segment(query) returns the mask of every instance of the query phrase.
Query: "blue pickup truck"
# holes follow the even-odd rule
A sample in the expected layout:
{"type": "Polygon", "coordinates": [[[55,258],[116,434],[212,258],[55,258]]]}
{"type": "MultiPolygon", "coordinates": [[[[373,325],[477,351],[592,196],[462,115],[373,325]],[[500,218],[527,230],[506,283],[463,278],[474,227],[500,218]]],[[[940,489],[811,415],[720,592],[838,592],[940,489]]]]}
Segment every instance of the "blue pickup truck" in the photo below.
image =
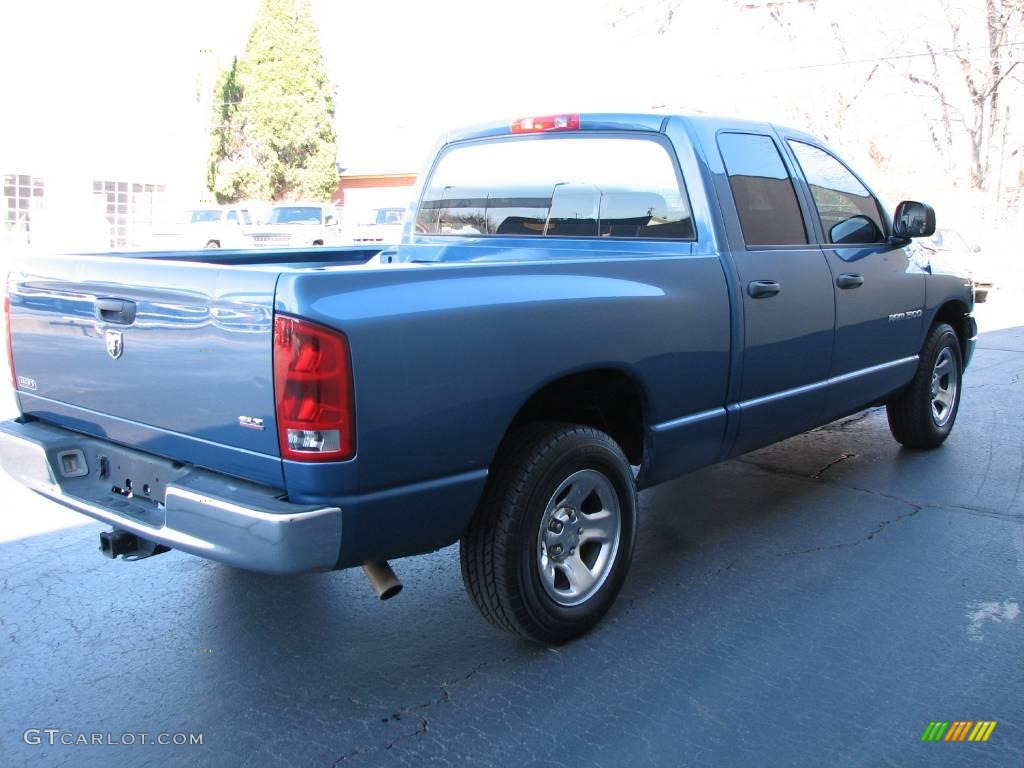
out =
{"type": "Polygon", "coordinates": [[[902,202],[891,217],[858,175],[814,136],[770,124],[693,116],[569,114],[521,119],[451,133],[444,138],[424,174],[398,246],[33,257],[17,265],[7,279],[8,346],[21,417],[0,424],[0,464],[31,490],[113,526],[100,537],[104,553],[135,560],[173,548],[242,568],[274,573],[363,566],[382,598],[401,588],[386,560],[431,551],[459,541],[466,589],[487,620],[542,643],[566,641],[598,622],[623,584],[637,536],[637,491],[878,404],[886,404],[891,432],[907,448],[936,448],[952,427],[976,334],[970,280],[934,271],[911,239],[934,232],[934,211],[920,202],[902,202]]]}

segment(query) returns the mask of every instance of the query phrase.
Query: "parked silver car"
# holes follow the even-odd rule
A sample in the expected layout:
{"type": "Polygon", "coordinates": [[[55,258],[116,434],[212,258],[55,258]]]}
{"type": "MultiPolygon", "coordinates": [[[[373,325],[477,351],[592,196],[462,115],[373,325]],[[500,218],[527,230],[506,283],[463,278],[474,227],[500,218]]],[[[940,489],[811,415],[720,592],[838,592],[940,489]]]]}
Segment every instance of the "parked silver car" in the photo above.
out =
{"type": "Polygon", "coordinates": [[[958,273],[970,277],[974,285],[974,295],[976,304],[986,302],[990,291],[996,286],[987,268],[979,246],[970,244],[958,231],[950,228],[937,229],[931,237],[920,241],[920,245],[929,252],[929,259],[933,267],[945,271],[958,273]]]}

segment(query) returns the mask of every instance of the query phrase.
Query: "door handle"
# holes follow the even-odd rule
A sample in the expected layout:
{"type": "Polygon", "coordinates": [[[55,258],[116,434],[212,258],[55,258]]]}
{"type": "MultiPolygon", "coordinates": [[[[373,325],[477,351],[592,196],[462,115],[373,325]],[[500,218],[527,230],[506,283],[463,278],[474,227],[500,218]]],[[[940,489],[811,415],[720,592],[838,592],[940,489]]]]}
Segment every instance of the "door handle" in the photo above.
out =
{"type": "Polygon", "coordinates": [[[850,273],[846,273],[844,274],[840,274],[836,279],[836,285],[841,289],[851,289],[859,287],[864,283],[864,279],[862,275],[850,273]]]}
{"type": "Polygon", "coordinates": [[[105,322],[128,325],[134,322],[136,314],[136,305],[135,301],[109,298],[100,298],[95,301],[95,311],[97,318],[105,322]]]}
{"type": "Polygon", "coordinates": [[[748,293],[753,298],[764,298],[777,295],[782,288],[779,282],[767,280],[756,280],[748,283],[748,293]]]}

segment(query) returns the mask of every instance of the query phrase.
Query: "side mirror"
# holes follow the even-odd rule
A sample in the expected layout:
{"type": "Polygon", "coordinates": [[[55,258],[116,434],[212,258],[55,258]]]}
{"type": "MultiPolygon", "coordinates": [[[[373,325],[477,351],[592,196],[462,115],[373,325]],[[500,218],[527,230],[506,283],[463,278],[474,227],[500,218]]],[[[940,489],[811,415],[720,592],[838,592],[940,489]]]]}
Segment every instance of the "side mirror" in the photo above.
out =
{"type": "Polygon", "coordinates": [[[847,244],[864,244],[875,243],[885,240],[884,236],[874,221],[867,216],[857,215],[836,223],[829,231],[829,239],[832,244],[842,245],[847,244]]]}
{"type": "Polygon", "coordinates": [[[326,218],[326,226],[334,226],[338,223],[336,217],[332,215],[328,215],[326,218]]]}
{"type": "Polygon", "coordinates": [[[980,245],[974,244],[971,248],[971,252],[974,253],[978,253],[982,250],[981,249],[980,245]]]}
{"type": "Polygon", "coordinates": [[[893,232],[896,237],[903,238],[928,237],[934,234],[936,226],[936,219],[934,209],[929,205],[914,201],[903,201],[896,208],[893,223],[893,232]]]}

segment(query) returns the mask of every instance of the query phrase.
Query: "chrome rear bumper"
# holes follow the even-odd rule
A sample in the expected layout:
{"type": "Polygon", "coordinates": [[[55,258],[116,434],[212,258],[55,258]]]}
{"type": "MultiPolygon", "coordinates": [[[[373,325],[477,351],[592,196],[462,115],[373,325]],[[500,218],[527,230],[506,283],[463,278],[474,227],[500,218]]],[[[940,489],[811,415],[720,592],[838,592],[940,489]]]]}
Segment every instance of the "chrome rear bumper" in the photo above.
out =
{"type": "Polygon", "coordinates": [[[334,568],[341,548],[342,513],[339,507],[294,504],[282,499],[280,491],[202,469],[195,468],[38,421],[11,421],[0,422],[0,464],[12,477],[43,496],[100,521],[169,547],[246,569],[270,573],[286,573],[334,568]]]}

